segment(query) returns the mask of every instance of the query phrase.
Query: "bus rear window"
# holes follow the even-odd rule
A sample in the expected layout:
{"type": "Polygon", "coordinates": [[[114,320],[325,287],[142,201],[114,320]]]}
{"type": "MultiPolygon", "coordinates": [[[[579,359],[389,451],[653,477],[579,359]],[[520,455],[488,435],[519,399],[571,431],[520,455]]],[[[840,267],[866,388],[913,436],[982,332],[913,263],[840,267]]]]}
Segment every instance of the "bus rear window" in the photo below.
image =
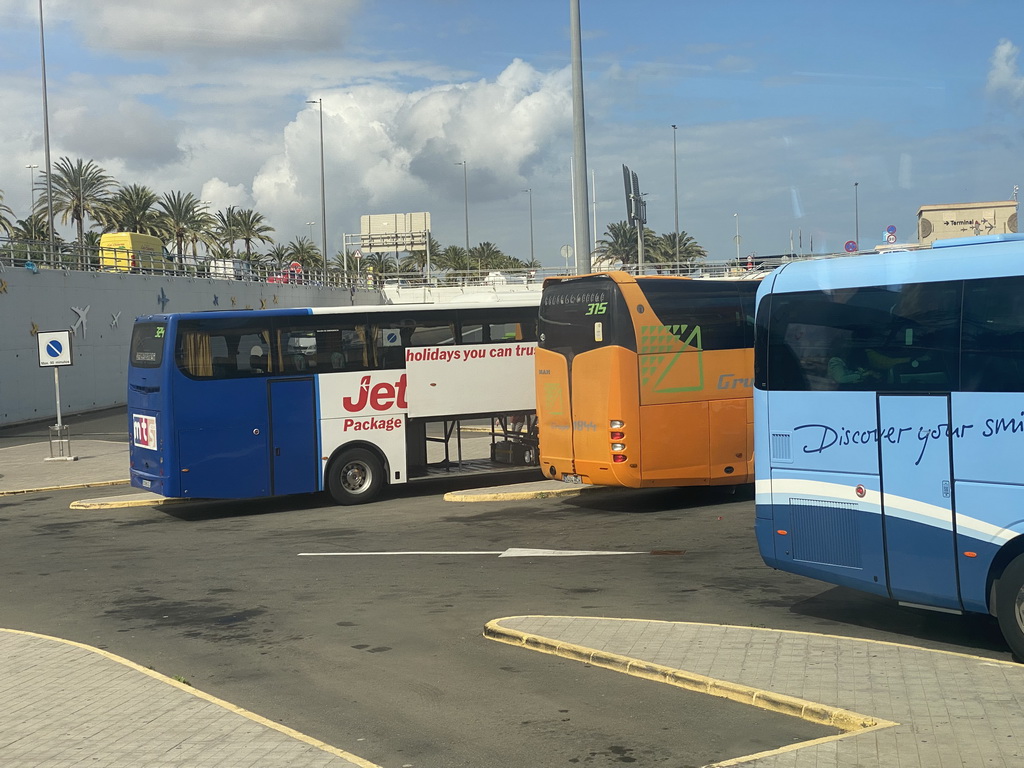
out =
{"type": "Polygon", "coordinates": [[[618,286],[610,277],[596,276],[549,283],[543,289],[539,315],[540,321],[539,347],[558,352],[570,350],[575,354],[610,345],[620,346],[636,351],[636,342],[631,319],[618,286]]]}
{"type": "Polygon", "coordinates": [[[159,368],[163,359],[166,328],[165,323],[139,323],[134,326],[131,342],[130,355],[130,364],[135,367],[144,368],[159,368]]]}

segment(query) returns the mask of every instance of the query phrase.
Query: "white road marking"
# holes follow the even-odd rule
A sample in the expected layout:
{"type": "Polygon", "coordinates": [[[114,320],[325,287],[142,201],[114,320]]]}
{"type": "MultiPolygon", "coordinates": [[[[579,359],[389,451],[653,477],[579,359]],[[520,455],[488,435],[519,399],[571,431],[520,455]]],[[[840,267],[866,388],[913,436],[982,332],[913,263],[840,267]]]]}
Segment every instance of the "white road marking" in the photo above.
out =
{"type": "Polygon", "coordinates": [[[510,548],[502,551],[391,551],[369,552],[310,552],[298,553],[298,556],[317,557],[366,556],[392,556],[415,555],[452,556],[475,555],[496,555],[500,557],[561,557],[584,556],[623,555],[652,554],[650,552],[630,551],[575,551],[540,549],[524,548],[510,548]]]}

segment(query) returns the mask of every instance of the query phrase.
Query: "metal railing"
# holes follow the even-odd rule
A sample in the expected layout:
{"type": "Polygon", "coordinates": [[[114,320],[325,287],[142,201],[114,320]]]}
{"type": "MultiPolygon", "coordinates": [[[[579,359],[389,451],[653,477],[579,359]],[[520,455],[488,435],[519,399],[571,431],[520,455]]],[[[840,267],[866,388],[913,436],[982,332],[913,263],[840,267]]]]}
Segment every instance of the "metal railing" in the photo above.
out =
{"type": "MultiPolygon", "coordinates": [[[[499,269],[432,270],[428,279],[422,272],[376,272],[370,269],[344,271],[339,267],[304,267],[300,270],[243,257],[221,259],[139,252],[134,263],[125,256],[113,260],[109,254],[104,258],[100,248],[61,243],[53,247],[47,242],[0,238],[0,271],[9,269],[123,272],[289,284],[380,289],[483,286],[488,287],[527,285],[540,284],[546,277],[572,274],[571,270],[558,267],[499,269]]],[[[621,270],[631,274],[684,276],[694,278],[756,278],[789,261],[811,258],[807,256],[783,256],[738,263],[734,260],[649,263],[640,268],[635,264],[595,260],[593,271],[621,270]]]]}

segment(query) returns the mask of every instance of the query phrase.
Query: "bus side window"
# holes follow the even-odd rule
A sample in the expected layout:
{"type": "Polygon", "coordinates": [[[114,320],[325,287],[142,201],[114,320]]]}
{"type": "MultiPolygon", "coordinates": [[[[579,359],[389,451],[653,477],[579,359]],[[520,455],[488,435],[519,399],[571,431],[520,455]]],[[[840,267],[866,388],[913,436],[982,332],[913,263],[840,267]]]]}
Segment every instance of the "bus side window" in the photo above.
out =
{"type": "Polygon", "coordinates": [[[961,388],[965,391],[986,392],[1024,392],[1024,292],[1024,277],[1015,277],[966,281],[964,290],[962,334],[961,388]]]}
{"type": "Polygon", "coordinates": [[[387,321],[388,325],[382,325],[375,328],[373,333],[377,357],[377,367],[383,369],[399,369],[405,367],[405,349],[411,347],[436,346],[451,345],[455,343],[455,331],[454,322],[447,317],[436,317],[439,313],[435,312],[428,316],[416,317],[415,315],[387,321]]]}

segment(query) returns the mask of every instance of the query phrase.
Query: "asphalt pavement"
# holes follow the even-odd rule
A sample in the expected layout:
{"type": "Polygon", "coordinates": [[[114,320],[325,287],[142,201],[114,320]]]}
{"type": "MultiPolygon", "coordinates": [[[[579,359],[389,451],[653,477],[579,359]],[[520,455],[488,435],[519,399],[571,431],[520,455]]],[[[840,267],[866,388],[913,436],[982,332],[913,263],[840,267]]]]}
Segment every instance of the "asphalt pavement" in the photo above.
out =
{"type": "MultiPolygon", "coordinates": [[[[763,767],[886,766],[903,768],[943,766],[1014,766],[1024,764],[1024,666],[966,654],[930,650],[906,645],[820,634],[712,624],[568,616],[516,616],[495,619],[482,628],[485,637],[533,652],[542,652],[794,716],[835,728],[835,735],[721,763],[763,767]]],[[[153,764],[188,766],[374,766],[336,745],[329,745],[98,648],[30,632],[0,628],[0,765],[53,767],[83,764],[125,768],[153,764]]],[[[157,505],[167,500],[128,487],[127,430],[123,408],[70,421],[70,445],[51,446],[46,423],[0,429],[0,502],[16,507],[18,495],[81,487],[81,498],[71,505],[87,516],[89,509],[157,505]]],[[[455,491],[444,498],[461,502],[504,502],[601,491],[543,482],[455,491]]]]}

